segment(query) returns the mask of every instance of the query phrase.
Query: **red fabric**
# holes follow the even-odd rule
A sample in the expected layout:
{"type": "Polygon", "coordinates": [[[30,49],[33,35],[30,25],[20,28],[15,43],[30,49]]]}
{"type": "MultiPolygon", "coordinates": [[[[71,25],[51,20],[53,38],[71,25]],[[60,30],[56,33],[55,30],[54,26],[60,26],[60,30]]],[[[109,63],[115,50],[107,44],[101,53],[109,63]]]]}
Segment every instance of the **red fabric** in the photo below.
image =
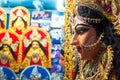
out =
{"type": "Polygon", "coordinates": [[[16,15],[16,13],[18,10],[17,8],[14,12],[13,10],[13,14],[16,15]]]}
{"type": "Polygon", "coordinates": [[[0,10],[0,15],[3,14],[2,10],[1,12],[0,10]]]}
{"type": "Polygon", "coordinates": [[[72,80],[73,80],[75,76],[75,72],[73,70],[72,72],[72,80]]]}
{"type": "Polygon", "coordinates": [[[9,60],[6,64],[2,64],[0,60],[0,66],[5,66],[10,67],[9,60]]]}
{"type": "MultiPolygon", "coordinates": [[[[12,44],[16,44],[14,43],[19,42],[18,38],[14,33],[10,32],[7,33],[9,33],[9,37],[12,38],[12,44]]],[[[0,41],[2,44],[2,40],[5,35],[6,32],[1,32],[0,35],[0,41]]],[[[14,51],[15,55],[18,56],[19,49],[19,45],[18,44],[16,51],[14,51]]],[[[8,66],[8,64],[5,65],[8,66]]],[[[16,59],[16,61],[17,61],[17,60],[16,59]]]]}
{"type": "MultiPolygon", "coordinates": [[[[23,52],[22,59],[23,60],[24,60],[26,56],[24,53],[24,52],[26,48],[24,43],[22,39],[22,52],[23,50],[22,54],[23,52]]],[[[30,36],[32,33],[32,28],[31,30],[27,32],[24,36],[28,39],[30,40],[30,36]]],[[[47,35],[43,32],[40,30],[38,30],[38,32],[41,36],[41,39],[44,39],[47,35]]],[[[48,48],[49,43],[47,41],[47,46],[44,48],[48,51],[49,46],[48,48]]],[[[48,54],[50,53],[46,54],[45,54],[47,58],[47,60],[49,55],[48,54]]]]}
{"type": "Polygon", "coordinates": [[[22,30],[20,29],[19,31],[16,27],[16,33],[19,33],[17,34],[22,35],[22,30]]]}
{"type": "Polygon", "coordinates": [[[30,64],[31,65],[36,65],[37,64],[41,65],[41,61],[40,60],[36,63],[34,63],[31,59],[30,64]]]}

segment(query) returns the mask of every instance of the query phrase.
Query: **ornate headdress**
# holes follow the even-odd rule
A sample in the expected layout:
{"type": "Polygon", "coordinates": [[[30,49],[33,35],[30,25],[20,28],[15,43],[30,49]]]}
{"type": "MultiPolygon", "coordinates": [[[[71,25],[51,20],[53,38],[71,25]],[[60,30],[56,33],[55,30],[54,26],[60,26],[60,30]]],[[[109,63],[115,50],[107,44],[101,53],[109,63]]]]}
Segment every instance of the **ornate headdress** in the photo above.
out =
{"type": "Polygon", "coordinates": [[[10,28],[16,31],[16,33],[21,34],[24,32],[24,28],[25,29],[29,26],[30,22],[30,14],[27,8],[20,6],[16,6],[18,7],[13,8],[11,12],[10,13],[10,18],[9,22],[10,20],[9,24],[10,22],[9,27],[10,28]]]}
{"type": "Polygon", "coordinates": [[[38,41],[41,40],[41,34],[38,33],[37,29],[33,29],[31,36],[30,34],[30,39],[31,41],[36,40],[38,41]]]}
{"type": "Polygon", "coordinates": [[[8,30],[9,31],[3,30],[0,34],[1,38],[0,36],[0,42],[1,40],[0,45],[6,44],[10,46],[13,50],[14,51],[16,51],[19,46],[19,42],[18,35],[17,34],[13,32],[8,30]]]}
{"type": "Polygon", "coordinates": [[[28,37],[26,36],[25,35],[23,40],[25,41],[23,41],[26,47],[33,41],[41,41],[42,36],[41,35],[36,28],[34,28],[30,31],[32,31],[30,35],[29,36],[30,39],[26,38],[28,37]]]}
{"type": "MultiPolygon", "coordinates": [[[[32,43],[33,42],[35,42],[33,41],[38,42],[39,46],[39,49],[36,50],[39,50],[41,51],[42,49],[43,53],[47,53],[48,54],[44,55],[48,57],[44,60],[49,64],[47,66],[45,65],[45,67],[52,67],[51,66],[51,60],[49,59],[51,59],[50,55],[51,51],[51,45],[50,47],[51,43],[50,37],[48,33],[48,32],[41,28],[33,27],[29,27],[31,28],[27,28],[22,37],[23,38],[22,41],[23,45],[22,43],[22,50],[23,50],[25,54],[29,54],[29,49],[31,51],[32,50],[33,51],[35,49],[31,49],[32,45],[31,47],[32,43]]],[[[41,62],[41,64],[44,64],[42,65],[46,64],[47,63],[42,62],[44,63],[41,62]]],[[[25,67],[25,66],[22,65],[22,67],[26,68],[25,67]]],[[[23,59],[25,58],[24,56],[23,59]]],[[[28,63],[27,65],[29,65],[28,63]]],[[[23,63],[24,65],[24,62],[23,63]]]]}
{"type": "Polygon", "coordinates": [[[22,16],[24,15],[21,9],[19,9],[16,13],[17,17],[18,16],[24,17],[22,16]]]}
{"type": "Polygon", "coordinates": [[[28,28],[27,31],[28,29],[27,33],[24,34],[23,41],[26,48],[32,41],[39,41],[44,47],[47,46],[47,42],[49,42],[48,39],[48,34],[47,36],[48,32],[47,34],[44,30],[37,28],[33,27],[35,28],[28,28]]]}
{"type": "MultiPolygon", "coordinates": [[[[81,12],[80,14],[79,13],[81,11],[82,8],[79,7],[79,6],[85,6],[91,9],[91,10],[95,10],[99,12],[103,12],[102,8],[99,7],[97,4],[95,4],[96,1],[92,0],[92,1],[89,1],[89,0],[77,1],[77,4],[75,5],[76,10],[75,11],[76,16],[78,17],[80,20],[84,20],[85,22],[88,22],[88,23],[99,23],[104,19],[101,18],[101,16],[95,16],[95,15],[93,17],[92,12],[89,11],[89,12],[85,11],[83,13],[81,12]],[[86,12],[88,15],[85,15],[84,13],[86,12]],[[81,15],[81,14],[83,14],[81,15]],[[90,15],[90,16],[89,15],[90,15]]],[[[96,14],[100,14],[96,12],[96,14]]],[[[84,10],[85,8],[83,8],[84,10]]]]}
{"type": "MultiPolygon", "coordinates": [[[[78,18],[90,24],[94,24],[104,22],[105,23],[102,23],[102,24],[106,25],[104,24],[109,23],[107,22],[109,21],[105,22],[106,21],[105,15],[114,25],[115,30],[116,29],[117,34],[120,34],[120,16],[119,18],[120,10],[120,4],[119,6],[120,1],[116,0],[117,1],[109,0],[81,0],[83,1],[79,0],[76,0],[75,8],[77,9],[75,13],[78,18]],[[90,11],[86,10],[88,7],[90,10],[90,11]],[[85,7],[80,7],[80,6],[84,6],[85,7]],[[91,10],[94,10],[94,12],[92,11],[91,10]]],[[[99,26],[98,24],[97,26],[99,26]]]]}

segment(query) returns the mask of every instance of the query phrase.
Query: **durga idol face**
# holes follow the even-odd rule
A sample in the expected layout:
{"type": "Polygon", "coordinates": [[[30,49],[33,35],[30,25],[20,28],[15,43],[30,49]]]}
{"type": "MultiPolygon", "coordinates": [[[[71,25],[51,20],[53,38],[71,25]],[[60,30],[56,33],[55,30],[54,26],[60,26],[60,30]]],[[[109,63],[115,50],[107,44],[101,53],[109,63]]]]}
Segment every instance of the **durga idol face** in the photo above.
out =
{"type": "Polygon", "coordinates": [[[39,46],[38,42],[34,41],[32,44],[32,48],[34,49],[38,49],[39,47],[39,46]]]}
{"type": "MultiPolygon", "coordinates": [[[[78,53],[80,59],[83,60],[90,60],[94,58],[98,51],[98,47],[90,48],[86,48],[83,46],[88,46],[93,44],[97,42],[98,38],[97,37],[95,28],[94,28],[90,25],[86,23],[82,20],[81,20],[77,18],[79,17],[75,16],[72,29],[73,33],[73,39],[71,44],[75,46],[78,53]]],[[[97,44],[96,46],[98,46],[97,44]]]]}

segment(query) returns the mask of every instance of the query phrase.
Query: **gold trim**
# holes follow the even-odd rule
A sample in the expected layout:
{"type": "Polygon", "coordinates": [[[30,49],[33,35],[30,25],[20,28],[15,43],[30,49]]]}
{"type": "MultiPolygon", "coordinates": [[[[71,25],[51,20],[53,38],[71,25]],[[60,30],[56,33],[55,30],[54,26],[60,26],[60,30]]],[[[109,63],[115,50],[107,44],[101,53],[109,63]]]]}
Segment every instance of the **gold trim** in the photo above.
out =
{"type": "Polygon", "coordinates": [[[72,26],[72,21],[71,21],[73,17],[74,12],[75,14],[75,9],[77,5],[86,3],[86,5],[90,4],[99,5],[102,7],[99,9],[103,10],[103,7],[101,3],[103,1],[107,1],[104,3],[108,3],[106,2],[111,1],[112,13],[106,12],[102,12],[111,20],[112,20],[113,23],[115,28],[118,28],[116,33],[119,35],[120,35],[120,26],[119,28],[120,24],[120,18],[118,14],[119,13],[120,15],[120,1],[118,0],[66,0],[65,11],[65,15],[64,13],[65,17],[65,28],[64,26],[65,34],[65,48],[64,46],[65,53],[65,57],[67,58],[65,58],[67,61],[65,63],[65,69],[64,80],[72,80],[72,71],[71,73],[72,69],[74,71],[73,67],[74,65],[73,66],[72,56],[73,58],[72,54],[73,54],[71,45],[70,44],[71,38],[72,40],[72,34],[71,36],[72,32],[71,28],[72,26]],[[68,60],[69,62],[67,62],[68,60]]]}
{"type": "MultiPolygon", "coordinates": [[[[119,0],[81,0],[83,1],[79,0],[76,0],[76,2],[75,6],[77,7],[79,5],[84,5],[90,7],[92,9],[94,9],[101,12],[109,19],[113,22],[114,26],[114,27],[116,30],[117,35],[120,35],[119,31],[120,30],[115,28],[120,28],[120,4],[119,6],[120,2],[119,0]]],[[[89,18],[88,20],[90,20],[89,18]]]]}
{"type": "MultiPolygon", "coordinates": [[[[23,40],[23,39],[26,33],[35,29],[39,31],[41,31],[46,34],[48,45],[48,60],[45,56],[45,60],[42,60],[42,66],[46,67],[47,68],[51,68],[51,41],[49,33],[45,30],[44,29],[32,26],[32,27],[27,28],[24,32],[22,36],[22,42],[23,40]]],[[[25,62],[23,61],[21,65],[21,68],[25,68],[27,66],[30,66],[29,65],[27,61],[29,61],[31,59],[27,57],[26,59],[26,62],[25,62]],[[27,65],[25,66],[22,64],[25,63],[27,65]]],[[[21,45],[22,45],[22,44],[21,43],[21,45]]],[[[22,61],[22,60],[21,59],[21,61],[22,61]]]]}
{"type": "MultiPolygon", "coordinates": [[[[18,52],[19,53],[17,53],[19,57],[16,62],[15,60],[14,60],[11,54],[9,56],[11,60],[9,61],[10,63],[10,68],[16,72],[19,72],[19,68],[20,60],[21,56],[20,58],[20,48],[21,46],[19,44],[20,44],[20,37],[18,36],[19,35],[14,32],[15,31],[9,30],[7,30],[3,29],[0,33],[0,34],[4,33],[8,33],[12,34],[17,37],[18,41],[18,45],[19,45],[18,52]],[[12,61],[12,62],[11,63],[11,61],[12,61]]],[[[0,42],[0,44],[5,44],[1,42],[0,42]]],[[[9,44],[11,47],[12,44],[13,43],[9,44]]]]}
{"type": "Polygon", "coordinates": [[[65,40],[65,44],[64,48],[65,54],[65,67],[64,80],[73,80],[72,77],[73,79],[73,74],[72,73],[74,72],[73,65],[73,60],[72,59],[73,55],[72,51],[72,47],[70,43],[72,38],[72,34],[70,33],[72,33],[71,29],[72,25],[71,21],[73,16],[74,8],[74,0],[66,0],[65,12],[64,16],[65,14],[65,24],[64,28],[65,40]]]}
{"type": "Polygon", "coordinates": [[[83,17],[78,15],[78,12],[77,15],[77,16],[79,20],[82,20],[86,23],[99,23],[104,19],[98,18],[89,18],[83,17]]]}
{"type": "MultiPolygon", "coordinates": [[[[23,18],[26,21],[26,24],[27,25],[26,28],[27,28],[28,26],[30,26],[30,14],[27,8],[23,7],[23,6],[18,6],[12,9],[12,11],[10,12],[9,29],[13,29],[14,31],[16,31],[16,26],[12,26],[12,23],[16,18],[20,18],[20,17],[23,18]],[[16,11],[16,15],[13,14],[14,11],[16,10],[18,10],[18,11],[16,11]],[[23,15],[23,12],[20,11],[23,10],[25,11],[25,15],[23,15]],[[19,13],[17,13],[19,11],[19,13]]],[[[25,29],[25,27],[21,28],[19,27],[19,28],[17,28],[18,30],[22,30],[22,34],[24,32],[25,29]]],[[[21,25],[18,26],[24,26],[23,21],[20,22],[19,20],[19,22],[21,25]]],[[[18,25],[18,24],[17,25],[18,25]]]]}
{"type": "Polygon", "coordinates": [[[80,60],[79,67],[80,65],[79,70],[79,74],[77,75],[77,79],[75,80],[95,80],[93,79],[102,80],[108,80],[108,76],[111,74],[109,73],[110,71],[113,67],[113,59],[114,55],[113,54],[114,52],[111,46],[109,45],[108,45],[106,50],[104,53],[104,48],[103,48],[101,53],[100,51],[100,54],[94,61],[92,65],[91,64],[88,60],[80,60]]]}

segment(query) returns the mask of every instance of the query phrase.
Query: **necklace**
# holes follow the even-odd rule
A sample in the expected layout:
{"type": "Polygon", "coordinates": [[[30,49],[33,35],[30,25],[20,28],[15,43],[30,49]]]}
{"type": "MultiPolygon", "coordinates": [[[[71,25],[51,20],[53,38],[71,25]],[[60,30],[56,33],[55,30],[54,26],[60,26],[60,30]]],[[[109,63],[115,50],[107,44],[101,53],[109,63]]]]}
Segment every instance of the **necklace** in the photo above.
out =
{"type": "Polygon", "coordinates": [[[4,51],[4,50],[0,52],[0,60],[2,64],[6,64],[8,62],[9,58],[9,51],[4,51]]]}
{"type": "Polygon", "coordinates": [[[78,74],[76,78],[76,80],[108,80],[109,73],[113,66],[112,67],[113,55],[113,51],[111,46],[109,46],[111,45],[107,46],[107,48],[105,52],[101,52],[99,56],[97,57],[96,58],[91,65],[91,60],[80,60],[79,65],[79,69],[78,74]]]}
{"type": "Polygon", "coordinates": [[[39,61],[40,57],[39,58],[40,50],[38,49],[30,51],[32,52],[32,55],[31,58],[32,56],[32,60],[35,64],[36,63],[39,61]]]}

